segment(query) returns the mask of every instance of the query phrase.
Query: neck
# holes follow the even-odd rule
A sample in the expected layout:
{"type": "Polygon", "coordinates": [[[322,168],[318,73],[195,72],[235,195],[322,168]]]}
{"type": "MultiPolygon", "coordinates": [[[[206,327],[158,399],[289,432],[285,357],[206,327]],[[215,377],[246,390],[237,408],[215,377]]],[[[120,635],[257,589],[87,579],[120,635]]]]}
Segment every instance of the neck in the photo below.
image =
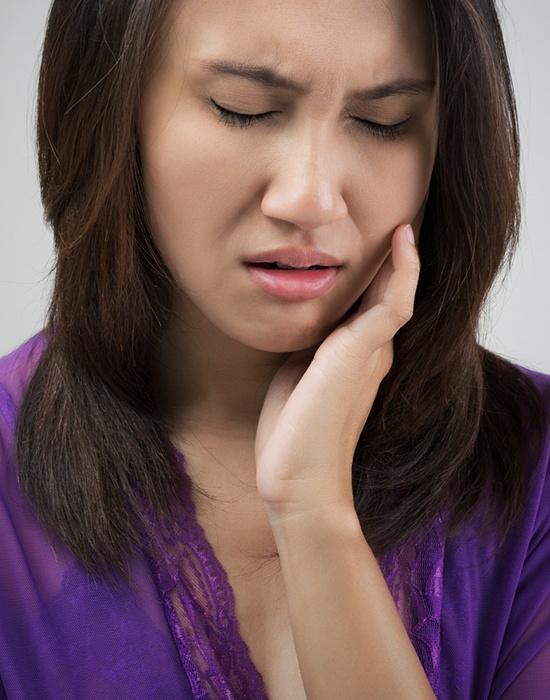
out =
{"type": "Polygon", "coordinates": [[[158,353],[157,378],[161,398],[171,428],[177,432],[197,429],[219,435],[253,437],[265,396],[274,375],[286,358],[284,354],[266,352],[246,346],[228,337],[205,320],[190,323],[174,317],[162,339],[158,353]]]}

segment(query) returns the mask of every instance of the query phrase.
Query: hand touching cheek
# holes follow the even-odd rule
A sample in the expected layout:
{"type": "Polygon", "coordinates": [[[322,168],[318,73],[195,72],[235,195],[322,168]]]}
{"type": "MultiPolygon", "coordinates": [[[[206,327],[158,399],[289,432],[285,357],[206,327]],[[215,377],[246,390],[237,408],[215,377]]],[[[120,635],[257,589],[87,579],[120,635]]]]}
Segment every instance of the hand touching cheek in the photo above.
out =
{"type": "Polygon", "coordinates": [[[367,419],[381,382],[391,365],[393,339],[396,333],[411,317],[419,271],[419,263],[414,241],[414,234],[411,226],[399,226],[393,235],[391,252],[377,273],[353,315],[331,333],[314,352],[304,351],[293,354],[276,375],[266,397],[257,432],[256,448],[258,489],[272,521],[292,517],[306,517],[333,510],[350,513],[354,511],[351,483],[351,468],[354,451],[362,428],[367,419]]]}

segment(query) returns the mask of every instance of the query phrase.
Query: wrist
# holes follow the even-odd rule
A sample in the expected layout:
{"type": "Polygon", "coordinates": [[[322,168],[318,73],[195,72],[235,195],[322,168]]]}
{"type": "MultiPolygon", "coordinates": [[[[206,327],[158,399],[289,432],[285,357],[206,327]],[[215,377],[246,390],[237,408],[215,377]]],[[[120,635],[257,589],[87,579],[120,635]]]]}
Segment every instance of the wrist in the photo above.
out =
{"type": "Polygon", "coordinates": [[[318,552],[329,549],[334,546],[339,547],[346,543],[357,541],[364,544],[365,540],[357,514],[354,507],[335,505],[328,507],[320,507],[307,511],[303,510],[290,512],[268,512],[269,520],[280,555],[282,550],[302,552],[306,549],[318,552]]]}

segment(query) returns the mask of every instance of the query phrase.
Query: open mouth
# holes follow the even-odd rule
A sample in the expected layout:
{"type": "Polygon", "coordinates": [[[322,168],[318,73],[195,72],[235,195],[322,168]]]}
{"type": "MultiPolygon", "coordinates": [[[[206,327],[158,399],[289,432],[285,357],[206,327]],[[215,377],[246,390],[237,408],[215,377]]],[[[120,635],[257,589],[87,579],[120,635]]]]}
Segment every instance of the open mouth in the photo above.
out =
{"type": "Polygon", "coordinates": [[[326,266],[316,265],[305,267],[295,267],[281,263],[276,262],[266,263],[248,263],[252,266],[266,269],[275,270],[295,270],[300,271],[319,270],[326,269],[326,266]]]}
{"type": "Polygon", "coordinates": [[[321,295],[331,287],[337,276],[341,266],[337,265],[333,266],[323,265],[295,266],[280,262],[270,261],[247,262],[248,269],[252,279],[263,291],[272,296],[284,300],[295,301],[312,299],[321,295]]]}

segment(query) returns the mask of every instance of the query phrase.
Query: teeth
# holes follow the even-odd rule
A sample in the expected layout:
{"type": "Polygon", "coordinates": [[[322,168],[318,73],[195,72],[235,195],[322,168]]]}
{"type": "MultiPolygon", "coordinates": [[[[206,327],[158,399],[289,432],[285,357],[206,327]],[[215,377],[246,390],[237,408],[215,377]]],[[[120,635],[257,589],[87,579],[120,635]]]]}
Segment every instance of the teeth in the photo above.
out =
{"type": "Polygon", "coordinates": [[[323,269],[323,266],[315,265],[304,267],[296,267],[277,262],[270,263],[254,263],[267,269],[295,270],[299,271],[314,270],[323,269]]]}
{"type": "Polygon", "coordinates": [[[321,269],[321,266],[314,265],[305,267],[294,267],[280,263],[275,263],[276,267],[279,269],[305,270],[312,270],[321,269]]]}

